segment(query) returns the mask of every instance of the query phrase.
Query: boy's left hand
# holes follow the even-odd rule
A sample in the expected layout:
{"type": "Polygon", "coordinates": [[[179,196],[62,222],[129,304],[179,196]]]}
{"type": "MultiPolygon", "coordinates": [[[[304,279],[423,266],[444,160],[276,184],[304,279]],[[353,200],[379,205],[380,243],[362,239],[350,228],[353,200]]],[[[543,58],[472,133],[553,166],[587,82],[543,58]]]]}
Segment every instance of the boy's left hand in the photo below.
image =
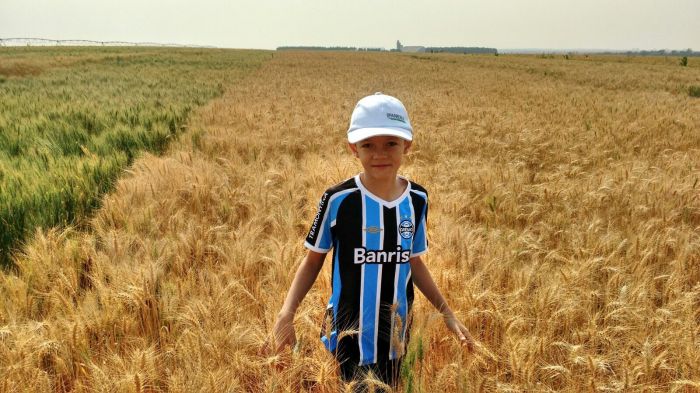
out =
{"type": "Polygon", "coordinates": [[[444,320],[446,325],[448,329],[454,333],[460,341],[463,346],[466,346],[468,351],[472,352],[474,348],[474,343],[472,338],[469,332],[465,326],[458,320],[454,314],[450,313],[444,316],[444,320]]]}

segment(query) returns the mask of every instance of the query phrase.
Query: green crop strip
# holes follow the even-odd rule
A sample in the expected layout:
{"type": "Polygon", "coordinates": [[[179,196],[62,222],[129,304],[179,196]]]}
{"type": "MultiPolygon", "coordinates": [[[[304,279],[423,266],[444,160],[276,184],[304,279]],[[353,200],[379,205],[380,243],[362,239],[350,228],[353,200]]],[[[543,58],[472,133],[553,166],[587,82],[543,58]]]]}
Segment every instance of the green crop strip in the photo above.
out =
{"type": "Polygon", "coordinates": [[[35,228],[62,225],[79,225],[95,209],[100,206],[101,196],[112,188],[117,178],[142,150],[162,154],[170,141],[181,132],[189,114],[196,107],[221,94],[226,87],[259,66],[270,55],[264,52],[204,49],[133,48],[0,48],[0,266],[11,264],[11,253],[35,228]]]}

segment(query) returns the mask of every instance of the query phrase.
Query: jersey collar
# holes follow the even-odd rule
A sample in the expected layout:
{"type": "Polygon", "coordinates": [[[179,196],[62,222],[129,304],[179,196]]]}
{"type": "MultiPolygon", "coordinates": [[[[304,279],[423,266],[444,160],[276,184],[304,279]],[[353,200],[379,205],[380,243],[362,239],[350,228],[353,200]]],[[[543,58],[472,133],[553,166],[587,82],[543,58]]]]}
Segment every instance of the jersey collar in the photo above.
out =
{"type": "Polygon", "coordinates": [[[378,203],[388,208],[392,208],[398,205],[409,193],[411,189],[411,183],[406,177],[399,175],[396,176],[407,181],[407,185],[405,190],[399,197],[392,201],[387,201],[375,195],[365,188],[360,179],[360,174],[356,174],[354,178],[357,185],[361,192],[365,195],[376,201],[378,203]]]}

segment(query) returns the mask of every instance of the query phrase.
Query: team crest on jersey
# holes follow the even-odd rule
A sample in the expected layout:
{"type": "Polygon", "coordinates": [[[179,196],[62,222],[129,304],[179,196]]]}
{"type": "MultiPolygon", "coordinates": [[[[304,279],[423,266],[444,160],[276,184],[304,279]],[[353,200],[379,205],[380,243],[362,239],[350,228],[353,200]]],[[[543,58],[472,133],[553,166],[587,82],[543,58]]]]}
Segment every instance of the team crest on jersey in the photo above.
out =
{"type": "Polygon", "coordinates": [[[413,223],[409,220],[402,220],[399,226],[399,233],[402,238],[406,239],[410,239],[413,235],[414,231],[414,227],[413,223]]]}

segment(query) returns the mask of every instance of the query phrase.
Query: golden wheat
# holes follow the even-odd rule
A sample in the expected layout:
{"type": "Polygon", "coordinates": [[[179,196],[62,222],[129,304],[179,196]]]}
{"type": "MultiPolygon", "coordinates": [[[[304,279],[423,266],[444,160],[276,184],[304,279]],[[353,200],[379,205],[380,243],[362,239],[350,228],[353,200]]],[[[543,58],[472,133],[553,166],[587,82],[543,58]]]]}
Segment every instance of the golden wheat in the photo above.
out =
{"type": "Polygon", "coordinates": [[[555,58],[288,52],[278,53],[259,70],[196,113],[183,137],[162,157],[143,155],[105,200],[87,232],[54,229],[38,231],[17,262],[18,272],[0,275],[0,388],[6,391],[336,392],[341,388],[332,358],[317,340],[330,287],[328,265],[296,314],[298,347],[271,358],[260,354],[304,250],[301,244],[323,189],[361,169],[346,151],[344,130],[356,99],[378,90],[394,95],[406,103],[418,136],[402,172],[427,187],[431,196],[429,269],[453,308],[478,341],[473,354],[464,352],[429,305],[418,297],[407,357],[413,359],[402,388],[425,392],[664,391],[699,391],[700,381],[700,102],[684,92],[700,78],[698,67],[678,67],[672,62],[599,57],[564,59],[555,58]]]}

